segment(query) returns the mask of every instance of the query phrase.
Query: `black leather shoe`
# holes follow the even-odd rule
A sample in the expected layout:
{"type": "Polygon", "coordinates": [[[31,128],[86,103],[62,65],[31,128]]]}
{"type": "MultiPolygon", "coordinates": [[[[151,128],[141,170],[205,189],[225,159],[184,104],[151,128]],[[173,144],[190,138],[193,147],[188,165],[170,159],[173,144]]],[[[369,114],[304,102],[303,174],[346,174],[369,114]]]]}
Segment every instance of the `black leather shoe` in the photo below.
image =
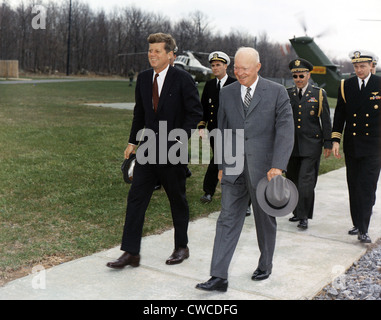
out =
{"type": "Polygon", "coordinates": [[[201,202],[204,203],[210,203],[212,200],[212,195],[208,194],[204,194],[200,199],[201,202]]]}
{"type": "Polygon", "coordinates": [[[298,228],[303,229],[304,229],[304,230],[308,228],[308,219],[300,219],[299,224],[297,226],[298,228]]]}
{"type": "Polygon", "coordinates": [[[270,271],[261,271],[258,267],[254,272],[251,278],[252,280],[257,281],[265,280],[265,279],[269,278],[269,277],[271,273],[270,271]]]}
{"type": "Polygon", "coordinates": [[[296,222],[300,220],[300,219],[295,216],[292,217],[288,219],[290,220],[288,221],[292,222],[296,222]]]}
{"type": "Polygon", "coordinates": [[[356,227],[354,227],[348,231],[348,234],[351,235],[357,235],[359,233],[359,229],[356,227]]]}
{"type": "Polygon", "coordinates": [[[228,287],[228,281],[225,279],[220,278],[216,277],[212,277],[206,282],[197,284],[196,287],[198,289],[208,291],[215,291],[226,292],[228,287]]]}
{"type": "Polygon", "coordinates": [[[247,210],[246,211],[246,216],[250,216],[251,214],[251,206],[248,206],[247,210]]]}
{"type": "Polygon", "coordinates": [[[107,267],[115,269],[121,269],[128,265],[130,265],[133,267],[138,267],[140,264],[140,255],[138,255],[134,256],[127,252],[124,252],[121,257],[119,257],[116,261],[112,262],[108,262],[106,265],[107,267]]]}
{"type": "Polygon", "coordinates": [[[171,256],[166,260],[166,264],[169,265],[179,264],[183,262],[184,260],[189,258],[189,247],[183,248],[180,247],[180,248],[174,250],[171,256]]]}
{"type": "Polygon", "coordinates": [[[363,243],[370,243],[372,242],[371,239],[367,233],[361,234],[363,233],[359,233],[358,236],[358,240],[359,240],[363,243]]]}

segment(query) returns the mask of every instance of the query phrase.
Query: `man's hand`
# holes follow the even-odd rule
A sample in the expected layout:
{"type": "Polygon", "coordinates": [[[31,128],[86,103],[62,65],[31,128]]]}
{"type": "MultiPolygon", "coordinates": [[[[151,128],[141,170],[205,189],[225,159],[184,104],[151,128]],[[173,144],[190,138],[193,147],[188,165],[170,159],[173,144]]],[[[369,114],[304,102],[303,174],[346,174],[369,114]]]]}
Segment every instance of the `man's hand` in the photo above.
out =
{"type": "Polygon", "coordinates": [[[332,149],[324,149],[323,154],[324,152],[324,157],[326,158],[330,157],[331,153],[332,153],[332,149]]]}
{"type": "Polygon", "coordinates": [[[269,170],[267,174],[268,181],[269,181],[273,178],[278,175],[282,175],[282,171],[281,169],[273,168],[269,170]]]}
{"type": "Polygon", "coordinates": [[[199,129],[199,135],[201,139],[205,139],[205,130],[203,129],[199,129]]]}
{"type": "Polygon", "coordinates": [[[218,175],[218,180],[221,182],[223,174],[223,170],[219,170],[218,175]]]}
{"type": "Polygon", "coordinates": [[[341,159],[340,150],[340,144],[337,142],[333,142],[332,152],[333,154],[337,159],[341,159]]]}
{"type": "Polygon", "coordinates": [[[129,158],[131,154],[131,153],[135,153],[136,148],[137,146],[132,144],[128,144],[127,148],[125,149],[124,154],[125,159],[129,159],[129,158]]]}

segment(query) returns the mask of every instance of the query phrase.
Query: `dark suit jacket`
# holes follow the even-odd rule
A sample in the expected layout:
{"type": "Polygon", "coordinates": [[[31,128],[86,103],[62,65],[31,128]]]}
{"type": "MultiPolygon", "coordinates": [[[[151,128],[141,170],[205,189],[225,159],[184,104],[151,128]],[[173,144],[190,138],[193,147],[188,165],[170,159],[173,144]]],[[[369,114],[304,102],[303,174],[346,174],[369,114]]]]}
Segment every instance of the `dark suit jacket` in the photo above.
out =
{"type": "Polygon", "coordinates": [[[306,91],[301,100],[299,100],[296,87],[289,88],[288,91],[293,112],[295,127],[295,142],[292,156],[298,156],[305,157],[314,156],[319,157],[322,151],[322,147],[330,149],[332,148],[331,136],[332,128],[330,113],[327,96],[325,91],[309,84],[306,91]],[[320,89],[322,94],[322,110],[319,110],[320,102],[320,89]]]}
{"type": "MultiPolygon", "coordinates": [[[[159,132],[159,121],[165,121],[167,128],[166,137],[172,129],[183,129],[187,134],[189,140],[192,129],[196,129],[199,122],[202,118],[202,108],[197,87],[190,74],[182,70],[170,66],[167,73],[160,96],[157,113],[153,110],[152,96],[153,68],[140,73],[137,79],[135,94],[136,104],[134,110],[134,117],[130,134],[129,143],[138,144],[140,137],[137,137],[137,133],[143,128],[150,129],[158,136],[159,132]]],[[[156,140],[156,153],[158,154],[160,146],[158,137],[156,140]]],[[[177,142],[169,142],[167,145],[167,151],[172,145],[177,142]]]]}
{"type": "Polygon", "coordinates": [[[343,145],[345,154],[354,157],[360,157],[380,154],[380,149],[376,146],[380,146],[381,106],[381,78],[372,74],[364,91],[360,92],[358,81],[358,77],[353,77],[344,81],[344,97],[343,97],[341,88],[339,88],[338,99],[336,107],[332,132],[332,141],[340,142],[342,133],[344,128],[344,141],[343,145]]]}
{"type": "MultiPolygon", "coordinates": [[[[199,123],[198,128],[201,129],[207,127],[208,130],[211,131],[217,127],[217,115],[219,107],[219,91],[217,87],[218,80],[217,81],[217,77],[206,82],[203,92],[202,96],[201,101],[203,108],[203,120],[199,123]]],[[[224,87],[236,81],[236,79],[232,77],[228,76],[228,77],[224,85],[224,87]]]]}

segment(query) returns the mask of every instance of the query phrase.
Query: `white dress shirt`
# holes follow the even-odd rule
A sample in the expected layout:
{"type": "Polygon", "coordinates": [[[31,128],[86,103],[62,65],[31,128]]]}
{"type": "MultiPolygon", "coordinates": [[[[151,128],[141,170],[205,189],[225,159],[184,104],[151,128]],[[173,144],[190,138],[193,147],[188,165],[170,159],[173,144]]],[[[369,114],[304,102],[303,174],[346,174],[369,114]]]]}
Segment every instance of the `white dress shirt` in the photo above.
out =
{"type": "MultiPolygon", "coordinates": [[[[257,84],[258,84],[259,76],[258,76],[256,80],[250,87],[251,87],[251,91],[250,92],[252,98],[253,96],[254,95],[257,84]]],[[[241,85],[241,96],[243,103],[245,100],[245,96],[247,92],[247,87],[243,85],[241,85]]]]}

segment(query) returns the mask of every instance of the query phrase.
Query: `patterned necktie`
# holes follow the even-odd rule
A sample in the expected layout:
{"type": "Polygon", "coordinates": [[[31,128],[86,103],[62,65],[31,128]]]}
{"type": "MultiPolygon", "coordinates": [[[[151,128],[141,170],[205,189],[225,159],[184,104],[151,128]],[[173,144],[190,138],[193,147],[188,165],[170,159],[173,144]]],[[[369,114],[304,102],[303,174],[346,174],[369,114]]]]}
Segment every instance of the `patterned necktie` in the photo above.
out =
{"type": "Polygon", "coordinates": [[[247,108],[251,105],[250,104],[252,97],[250,91],[251,91],[251,87],[248,87],[247,90],[244,100],[244,103],[247,108]]]}
{"type": "Polygon", "coordinates": [[[158,86],[157,79],[159,75],[160,74],[156,74],[154,80],[152,89],[153,105],[155,113],[157,112],[158,105],[159,99],[158,86]]]}

